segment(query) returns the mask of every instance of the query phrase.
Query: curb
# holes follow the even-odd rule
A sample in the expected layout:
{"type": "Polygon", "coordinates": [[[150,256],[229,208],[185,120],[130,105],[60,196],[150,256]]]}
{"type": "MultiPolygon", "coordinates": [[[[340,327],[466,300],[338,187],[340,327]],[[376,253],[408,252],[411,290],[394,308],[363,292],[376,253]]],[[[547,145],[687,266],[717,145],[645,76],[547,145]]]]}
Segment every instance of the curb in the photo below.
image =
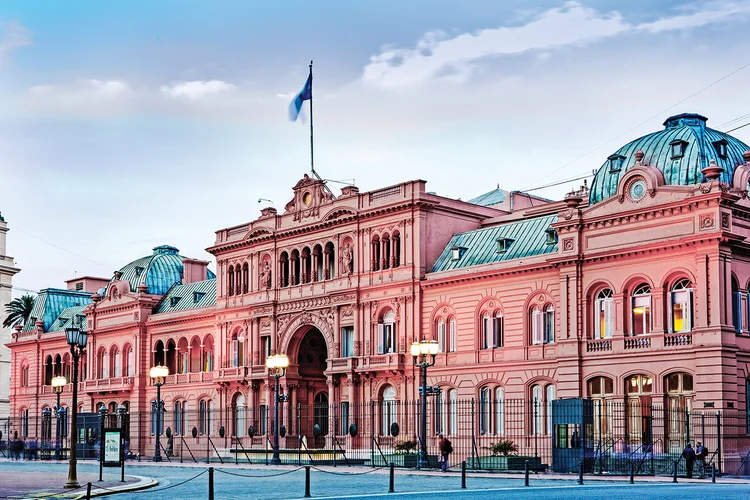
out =
{"type": "MultiPolygon", "coordinates": [[[[151,477],[137,476],[130,476],[140,479],[136,483],[104,489],[105,488],[98,488],[92,483],[91,497],[108,495],[141,490],[157,486],[160,482],[156,479],[151,477]]],[[[76,500],[80,500],[86,498],[86,494],[85,492],[73,497],[76,500]]]]}

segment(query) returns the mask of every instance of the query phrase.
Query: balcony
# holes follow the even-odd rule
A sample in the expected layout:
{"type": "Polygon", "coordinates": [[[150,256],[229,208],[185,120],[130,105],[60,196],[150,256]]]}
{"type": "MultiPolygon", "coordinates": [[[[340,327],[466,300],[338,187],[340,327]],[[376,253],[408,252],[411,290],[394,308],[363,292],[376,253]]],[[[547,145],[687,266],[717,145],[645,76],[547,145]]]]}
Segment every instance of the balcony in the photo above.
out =
{"type": "Polygon", "coordinates": [[[248,366],[240,366],[238,367],[228,367],[219,369],[219,379],[224,379],[233,380],[244,379],[248,374],[248,366]]]}
{"type": "Polygon", "coordinates": [[[664,337],[664,346],[667,347],[692,346],[692,332],[684,332],[682,333],[678,333],[666,334],[664,337]]]}
{"type": "Polygon", "coordinates": [[[351,373],[358,367],[359,363],[357,358],[351,357],[335,359],[330,360],[329,365],[328,371],[332,373],[351,373]]]}
{"type": "Polygon", "coordinates": [[[399,353],[389,353],[387,354],[379,354],[362,358],[357,371],[361,372],[366,371],[371,371],[382,370],[386,371],[393,370],[405,370],[404,355],[399,353]]]}
{"type": "Polygon", "coordinates": [[[193,373],[173,374],[166,377],[166,384],[170,385],[177,384],[197,383],[204,382],[209,382],[213,380],[214,376],[214,372],[191,372],[193,373]]]}
{"type": "Polygon", "coordinates": [[[612,339],[597,339],[587,341],[586,346],[586,352],[597,352],[612,351],[612,339]]]}
{"type": "Polygon", "coordinates": [[[82,382],[84,392],[90,393],[99,392],[108,392],[129,391],[133,389],[134,377],[111,377],[113,378],[99,379],[93,379],[82,382]]]}
{"type": "Polygon", "coordinates": [[[630,337],[624,339],[624,350],[651,349],[651,337],[630,337]]]}

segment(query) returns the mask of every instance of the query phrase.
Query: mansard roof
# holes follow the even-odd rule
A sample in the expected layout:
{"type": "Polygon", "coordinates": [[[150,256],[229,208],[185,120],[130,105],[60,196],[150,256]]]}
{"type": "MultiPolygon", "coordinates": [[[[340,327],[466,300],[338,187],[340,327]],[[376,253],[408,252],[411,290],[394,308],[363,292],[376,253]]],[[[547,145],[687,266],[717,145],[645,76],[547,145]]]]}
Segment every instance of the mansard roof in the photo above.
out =
{"type": "Polygon", "coordinates": [[[80,319],[80,324],[85,330],[87,326],[87,319],[84,310],[88,305],[81,305],[67,308],[62,311],[55,320],[47,331],[52,332],[64,331],[70,324],[71,318],[76,318],[76,325],[80,319]]]}
{"type": "Polygon", "coordinates": [[[40,320],[44,323],[43,327],[44,331],[49,331],[55,321],[60,315],[66,309],[78,306],[85,306],[92,303],[91,292],[82,292],[52,288],[48,288],[40,291],[35,298],[34,303],[29,319],[24,326],[23,331],[30,331],[36,328],[35,322],[40,320]]]}
{"type": "Polygon", "coordinates": [[[498,184],[496,189],[493,190],[471,199],[467,202],[474,204],[482,206],[490,206],[502,203],[506,199],[510,192],[500,189],[498,184]]]}
{"type": "Polygon", "coordinates": [[[200,281],[183,285],[179,284],[173,285],[153,310],[154,314],[160,314],[206,307],[215,305],[216,301],[216,279],[209,279],[204,281],[200,281]]]}
{"type": "Polygon", "coordinates": [[[438,272],[522,258],[554,253],[558,251],[558,244],[556,238],[553,243],[548,243],[548,235],[547,231],[553,223],[557,222],[557,214],[543,216],[510,222],[491,227],[474,230],[454,235],[444,249],[430,272],[438,272]],[[504,240],[507,244],[504,251],[498,252],[498,245],[500,240],[504,240]],[[459,249],[459,258],[454,261],[453,256],[453,249],[459,249]]]}

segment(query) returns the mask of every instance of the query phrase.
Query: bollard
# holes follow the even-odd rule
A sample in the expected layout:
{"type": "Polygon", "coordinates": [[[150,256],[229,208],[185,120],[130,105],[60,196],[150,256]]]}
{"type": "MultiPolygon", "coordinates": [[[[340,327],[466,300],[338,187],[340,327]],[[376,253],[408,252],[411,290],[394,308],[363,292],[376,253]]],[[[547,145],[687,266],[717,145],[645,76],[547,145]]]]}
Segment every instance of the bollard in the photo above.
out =
{"type": "Polygon", "coordinates": [[[631,460],[630,465],[629,476],[629,480],[630,484],[634,484],[634,464],[631,460]]]}
{"type": "Polygon", "coordinates": [[[310,466],[305,466],[305,492],[304,496],[305,498],[309,498],[311,497],[310,486],[310,466]]]}
{"type": "Polygon", "coordinates": [[[677,483],[677,472],[678,466],[677,468],[678,461],[675,461],[673,464],[673,483],[677,483]]]}
{"type": "Polygon", "coordinates": [[[392,461],[390,464],[390,468],[389,489],[389,493],[393,493],[395,492],[394,485],[395,481],[394,480],[394,464],[392,461]]]}
{"type": "Polygon", "coordinates": [[[715,483],[716,481],[716,467],[714,463],[712,463],[711,466],[711,477],[712,483],[715,483]]]}
{"type": "Polygon", "coordinates": [[[86,500],[90,500],[91,498],[91,486],[92,488],[91,482],[88,482],[87,485],[86,496],[86,500]]]}
{"type": "Polygon", "coordinates": [[[583,461],[580,461],[579,464],[579,472],[578,483],[579,485],[583,485],[584,484],[583,479],[583,461]]]}
{"type": "Polygon", "coordinates": [[[462,489],[466,489],[466,462],[464,459],[461,464],[461,487],[462,489]]]}
{"type": "Polygon", "coordinates": [[[529,486],[529,462],[530,461],[526,460],[524,466],[524,486],[529,486]]]}
{"type": "Polygon", "coordinates": [[[214,469],[213,467],[209,467],[208,472],[208,500],[214,500],[214,469]]]}

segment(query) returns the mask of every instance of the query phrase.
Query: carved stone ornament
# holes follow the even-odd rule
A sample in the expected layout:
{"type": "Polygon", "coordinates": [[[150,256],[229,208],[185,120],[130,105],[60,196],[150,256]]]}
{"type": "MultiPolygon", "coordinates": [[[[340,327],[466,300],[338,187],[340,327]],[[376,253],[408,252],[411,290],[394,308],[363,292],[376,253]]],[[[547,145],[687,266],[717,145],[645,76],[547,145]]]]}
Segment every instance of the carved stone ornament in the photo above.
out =
{"type": "Polygon", "coordinates": [[[714,228],[715,224],[713,215],[701,215],[699,225],[701,230],[706,230],[714,228]]]}
{"type": "Polygon", "coordinates": [[[563,250],[566,251],[572,251],[574,248],[574,243],[573,238],[567,238],[563,240],[563,250]]]}
{"type": "Polygon", "coordinates": [[[562,214],[565,220],[571,220],[574,214],[573,210],[569,209],[563,212],[562,213],[562,214]]]}
{"type": "Polygon", "coordinates": [[[728,229],[730,226],[730,221],[729,214],[727,213],[722,213],[721,216],[721,221],[722,229],[728,229]]]}

